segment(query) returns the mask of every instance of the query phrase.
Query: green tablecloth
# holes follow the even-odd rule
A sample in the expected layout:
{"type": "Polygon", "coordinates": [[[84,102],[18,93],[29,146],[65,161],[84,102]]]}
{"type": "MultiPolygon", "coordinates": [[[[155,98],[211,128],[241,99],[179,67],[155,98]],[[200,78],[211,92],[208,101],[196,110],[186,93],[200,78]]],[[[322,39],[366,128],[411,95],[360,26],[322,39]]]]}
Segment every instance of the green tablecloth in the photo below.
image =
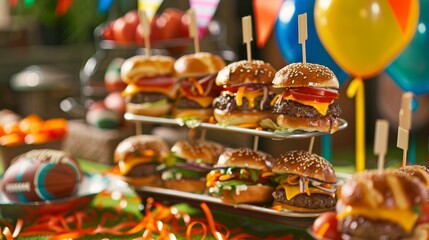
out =
{"type": "MultiPolygon", "coordinates": [[[[215,221],[223,224],[230,229],[242,229],[239,231],[263,238],[270,236],[282,239],[312,239],[304,228],[294,227],[279,223],[230,214],[226,212],[212,211],[215,221]]],[[[132,193],[125,196],[127,203],[124,213],[116,216],[115,220],[108,223],[115,225],[124,221],[128,221],[130,214],[136,222],[143,217],[141,211],[142,205],[135,193],[132,193]]],[[[99,216],[106,212],[117,213],[114,209],[118,206],[119,202],[101,195],[96,197],[89,208],[84,212],[88,212],[96,210],[99,216]],[[98,207],[101,203],[103,207],[100,210],[98,207]]],[[[88,161],[80,160],[81,166],[85,172],[102,172],[112,167],[88,161]]],[[[190,215],[191,217],[206,218],[200,208],[182,203],[174,206],[190,215]]],[[[91,235],[85,236],[84,239],[100,239],[104,238],[113,239],[131,239],[143,236],[143,231],[135,234],[126,236],[118,236],[106,234],[91,235]]],[[[50,236],[38,236],[36,237],[21,237],[18,239],[48,239],[50,236]]],[[[82,226],[94,226],[98,224],[99,219],[92,222],[87,222],[82,226]]],[[[184,235],[177,235],[178,239],[185,239],[184,235]]],[[[215,239],[209,233],[206,239],[215,239]]],[[[27,226],[32,224],[24,221],[27,226]]],[[[200,239],[200,237],[196,237],[192,239],[200,239]]]]}

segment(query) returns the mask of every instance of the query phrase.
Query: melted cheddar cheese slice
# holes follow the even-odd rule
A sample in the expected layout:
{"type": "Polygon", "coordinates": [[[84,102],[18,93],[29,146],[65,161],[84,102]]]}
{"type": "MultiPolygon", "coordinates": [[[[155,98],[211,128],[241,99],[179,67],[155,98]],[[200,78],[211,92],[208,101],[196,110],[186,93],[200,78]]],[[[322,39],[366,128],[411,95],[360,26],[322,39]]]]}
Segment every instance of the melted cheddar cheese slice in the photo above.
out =
{"type": "Polygon", "coordinates": [[[193,101],[197,102],[197,103],[205,108],[209,107],[212,103],[213,101],[213,97],[207,96],[187,96],[187,98],[193,101]]]}
{"type": "Polygon", "coordinates": [[[374,220],[385,220],[397,223],[405,229],[408,233],[412,230],[416,221],[417,221],[418,215],[409,210],[393,209],[376,209],[376,210],[368,208],[362,207],[355,207],[347,206],[342,213],[337,214],[337,218],[340,220],[352,215],[359,215],[374,220]]]}
{"type": "Polygon", "coordinates": [[[290,95],[288,96],[284,96],[283,99],[286,100],[290,100],[301,103],[301,104],[314,107],[321,115],[325,116],[327,112],[329,106],[334,100],[328,103],[323,103],[312,101],[306,101],[297,99],[294,97],[290,95]]]}
{"type": "Polygon", "coordinates": [[[243,97],[245,97],[248,101],[250,110],[251,108],[252,110],[255,106],[255,99],[259,96],[263,95],[264,94],[261,88],[256,91],[246,91],[246,87],[239,87],[237,92],[236,95],[236,102],[237,106],[241,106],[243,103],[243,97]]]}
{"type": "Polygon", "coordinates": [[[122,96],[126,97],[127,96],[132,96],[140,92],[154,92],[161,93],[163,94],[171,97],[170,88],[152,87],[139,87],[135,85],[131,84],[128,84],[128,85],[122,93],[122,96]]]}
{"type": "MultiPolygon", "coordinates": [[[[286,199],[289,200],[296,196],[300,194],[305,194],[301,192],[299,186],[281,185],[283,186],[279,186],[277,189],[283,188],[286,194],[286,199]]],[[[307,187],[306,190],[306,194],[308,195],[315,194],[313,193],[324,194],[330,196],[333,198],[335,197],[335,194],[331,194],[323,191],[319,189],[311,187],[307,187]]]]}

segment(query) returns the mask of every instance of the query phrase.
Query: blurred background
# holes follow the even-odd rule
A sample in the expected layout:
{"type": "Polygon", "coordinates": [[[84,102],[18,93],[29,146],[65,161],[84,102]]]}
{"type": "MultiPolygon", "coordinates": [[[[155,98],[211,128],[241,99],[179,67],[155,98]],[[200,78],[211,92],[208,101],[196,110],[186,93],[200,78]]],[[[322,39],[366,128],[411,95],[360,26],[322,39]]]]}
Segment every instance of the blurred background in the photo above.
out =
{"type": "MultiPolygon", "coordinates": [[[[84,119],[88,107],[94,102],[105,97],[108,93],[105,83],[106,72],[113,67],[114,60],[120,58],[124,59],[143,52],[141,48],[134,44],[113,45],[105,40],[113,35],[118,39],[127,39],[130,30],[124,25],[112,25],[113,21],[137,9],[137,0],[112,1],[108,8],[101,9],[100,1],[76,0],[72,1],[52,0],[0,0],[0,109],[9,109],[23,116],[35,113],[45,119],[50,118],[84,119]],[[105,32],[110,23],[113,33],[105,32]]],[[[390,122],[389,147],[386,159],[388,165],[397,164],[402,158],[402,150],[396,147],[397,128],[401,97],[404,91],[392,78],[391,74],[382,71],[377,75],[365,80],[365,94],[366,154],[368,167],[376,167],[376,157],[373,153],[374,126],[377,119],[384,118],[390,122]]],[[[250,14],[255,23],[255,10],[251,0],[222,0],[219,4],[206,35],[201,40],[201,50],[219,54],[228,62],[247,58],[245,47],[242,43],[241,18],[250,14]]],[[[158,30],[160,35],[153,42],[154,54],[168,54],[176,58],[193,51],[192,41],[186,37],[186,28],[178,31],[177,21],[182,21],[183,14],[189,7],[189,0],[164,0],[157,13],[165,13],[168,21],[158,30]]],[[[348,122],[348,128],[332,135],[332,160],[334,164],[341,165],[354,164],[355,154],[355,100],[346,97],[346,90],[352,78],[340,70],[338,76],[341,80],[340,95],[341,117],[348,122]]],[[[297,36],[283,36],[289,29],[290,20],[277,21],[263,46],[258,46],[252,41],[252,57],[269,62],[277,69],[297,60],[291,58],[288,52],[286,40],[296,38],[296,49],[301,49],[297,36]]],[[[413,120],[411,134],[417,163],[426,164],[428,157],[429,118],[428,95],[420,92],[415,99],[418,106],[413,114],[413,120]]],[[[279,141],[260,138],[260,149],[276,155],[291,149],[308,149],[309,139],[291,139],[279,141]]],[[[239,134],[228,134],[216,132],[208,132],[208,137],[232,147],[245,146],[252,146],[253,138],[239,134]]],[[[161,134],[166,134],[173,139],[183,137],[183,129],[176,129],[172,131],[163,130],[161,134]]],[[[321,153],[321,139],[316,137],[314,152],[321,153]]],[[[284,1],[281,11],[287,11],[287,5],[300,4],[296,1],[284,1]]],[[[311,50],[310,38],[318,38],[309,30],[309,46],[307,51],[311,50]]]]}

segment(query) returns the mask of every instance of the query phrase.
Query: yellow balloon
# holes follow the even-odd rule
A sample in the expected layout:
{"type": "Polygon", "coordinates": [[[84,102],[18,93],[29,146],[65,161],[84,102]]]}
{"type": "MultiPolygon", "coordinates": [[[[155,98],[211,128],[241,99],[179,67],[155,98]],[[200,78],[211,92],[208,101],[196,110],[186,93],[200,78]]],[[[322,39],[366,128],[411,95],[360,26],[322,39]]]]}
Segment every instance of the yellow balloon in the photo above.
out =
{"type": "Polygon", "coordinates": [[[408,44],[414,35],[418,21],[419,15],[419,5],[418,0],[403,0],[399,1],[385,0],[317,0],[315,6],[314,12],[316,29],[319,37],[322,43],[335,61],[346,71],[351,75],[362,78],[367,78],[375,75],[379,73],[393,61],[408,44]]]}

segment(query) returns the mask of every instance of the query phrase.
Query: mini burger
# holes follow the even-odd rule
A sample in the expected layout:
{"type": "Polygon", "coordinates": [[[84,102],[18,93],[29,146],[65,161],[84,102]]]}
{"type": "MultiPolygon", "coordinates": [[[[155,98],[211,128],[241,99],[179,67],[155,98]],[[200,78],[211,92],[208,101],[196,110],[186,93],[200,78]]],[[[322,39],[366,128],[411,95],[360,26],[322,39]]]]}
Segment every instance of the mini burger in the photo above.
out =
{"type": "Polygon", "coordinates": [[[419,181],[425,186],[426,190],[428,193],[429,195],[429,169],[424,166],[420,165],[407,165],[396,170],[397,173],[400,174],[404,174],[412,177],[417,179],[419,181]]]}
{"type": "Polygon", "coordinates": [[[271,185],[270,177],[273,175],[270,168],[273,160],[272,156],[266,153],[256,151],[246,148],[240,148],[238,149],[228,149],[220,156],[218,162],[215,166],[215,169],[207,174],[207,185],[209,193],[214,196],[221,198],[223,202],[232,203],[258,203],[260,204],[272,201],[272,193],[274,189],[271,185]]]}
{"type": "Polygon", "coordinates": [[[214,116],[217,122],[223,125],[230,125],[244,127],[258,127],[259,123],[262,119],[271,118],[272,114],[272,109],[270,103],[274,95],[271,91],[271,83],[276,71],[270,64],[259,60],[251,60],[253,61],[242,60],[242,61],[231,63],[220,71],[216,78],[216,84],[224,87],[219,97],[215,98],[213,102],[214,116]]]}
{"type": "Polygon", "coordinates": [[[169,152],[169,147],[165,141],[159,137],[150,135],[135,135],[137,136],[132,136],[125,139],[119,143],[114,152],[114,161],[116,164],[113,169],[113,173],[122,176],[123,180],[134,186],[154,186],[161,185],[161,173],[158,168],[162,162],[163,156],[169,152]]]}
{"type": "Polygon", "coordinates": [[[224,61],[219,56],[204,52],[186,55],[179,58],[174,64],[174,68],[176,75],[180,82],[179,92],[178,93],[173,110],[173,115],[175,118],[190,119],[198,119],[204,121],[208,121],[213,114],[212,104],[214,97],[216,97],[220,94],[221,88],[215,84],[215,79],[218,73],[225,65],[224,61]]]}
{"type": "Polygon", "coordinates": [[[340,108],[337,102],[339,95],[337,90],[339,87],[339,83],[334,73],[328,68],[321,65],[309,63],[294,63],[286,66],[277,72],[273,81],[273,87],[284,89],[282,94],[277,96],[273,106],[274,110],[273,112],[276,116],[276,122],[279,128],[284,131],[288,131],[301,130],[310,132],[317,131],[329,133],[333,133],[338,130],[339,124],[337,119],[341,112],[340,108]]]}
{"type": "Polygon", "coordinates": [[[342,186],[340,197],[337,204],[337,208],[338,229],[343,233],[344,239],[404,239],[413,235],[419,215],[419,204],[423,202],[426,197],[426,193],[423,184],[414,178],[403,174],[398,174],[392,171],[367,171],[362,173],[356,174],[342,186]]]}
{"type": "Polygon", "coordinates": [[[295,150],[281,154],[274,163],[272,170],[277,175],[274,180],[277,185],[276,189],[273,193],[274,201],[273,208],[280,210],[290,210],[298,212],[321,212],[335,209],[336,199],[336,185],[337,179],[332,165],[322,157],[307,151],[295,150]]]}
{"type": "Polygon", "coordinates": [[[126,103],[126,111],[133,114],[158,117],[168,115],[172,107],[172,103],[175,96],[175,80],[173,76],[174,71],[173,67],[174,63],[174,59],[167,56],[135,56],[126,60],[121,67],[121,77],[124,82],[128,84],[122,94],[124,96],[126,103]]]}
{"type": "Polygon", "coordinates": [[[206,174],[213,169],[213,166],[217,161],[219,157],[224,151],[224,147],[220,144],[215,142],[204,140],[195,140],[191,141],[183,140],[174,144],[168,157],[163,161],[167,168],[163,172],[162,177],[165,187],[182,191],[200,193],[204,193],[206,189],[206,174]]]}

